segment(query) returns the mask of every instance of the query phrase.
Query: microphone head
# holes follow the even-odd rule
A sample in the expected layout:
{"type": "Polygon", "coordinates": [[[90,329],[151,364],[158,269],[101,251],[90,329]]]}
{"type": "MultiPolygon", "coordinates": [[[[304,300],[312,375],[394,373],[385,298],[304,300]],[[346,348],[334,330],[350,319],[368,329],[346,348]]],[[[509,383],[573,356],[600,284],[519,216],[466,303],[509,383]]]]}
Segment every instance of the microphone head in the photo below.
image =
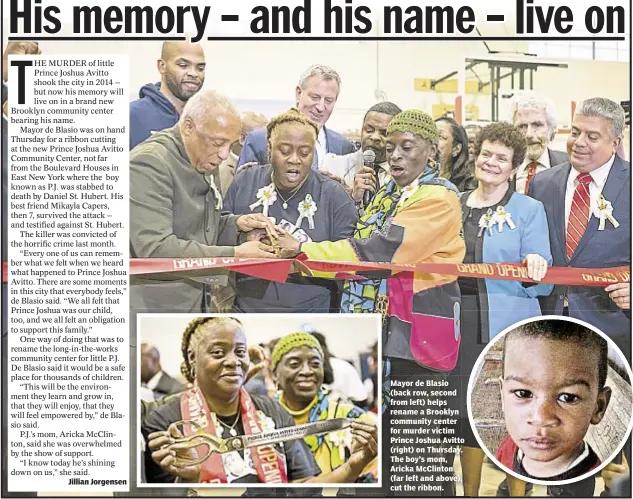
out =
{"type": "Polygon", "coordinates": [[[376,155],[374,151],[370,149],[363,151],[363,161],[364,163],[373,164],[375,161],[376,155]]]}

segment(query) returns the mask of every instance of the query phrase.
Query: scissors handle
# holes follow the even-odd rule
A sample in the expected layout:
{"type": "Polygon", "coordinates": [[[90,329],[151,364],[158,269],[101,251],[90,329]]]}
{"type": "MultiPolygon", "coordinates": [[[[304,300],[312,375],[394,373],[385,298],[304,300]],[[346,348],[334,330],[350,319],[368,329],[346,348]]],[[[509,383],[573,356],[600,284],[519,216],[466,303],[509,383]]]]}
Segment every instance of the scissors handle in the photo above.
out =
{"type": "Polygon", "coordinates": [[[167,446],[170,450],[195,450],[198,457],[192,458],[185,456],[177,456],[173,466],[179,468],[201,464],[209,458],[212,453],[217,452],[221,453],[226,451],[226,440],[206,433],[198,423],[192,420],[181,420],[172,424],[184,435],[184,425],[191,425],[194,429],[194,433],[190,435],[177,438],[172,443],[167,446]],[[200,448],[205,446],[206,450],[200,448]]]}

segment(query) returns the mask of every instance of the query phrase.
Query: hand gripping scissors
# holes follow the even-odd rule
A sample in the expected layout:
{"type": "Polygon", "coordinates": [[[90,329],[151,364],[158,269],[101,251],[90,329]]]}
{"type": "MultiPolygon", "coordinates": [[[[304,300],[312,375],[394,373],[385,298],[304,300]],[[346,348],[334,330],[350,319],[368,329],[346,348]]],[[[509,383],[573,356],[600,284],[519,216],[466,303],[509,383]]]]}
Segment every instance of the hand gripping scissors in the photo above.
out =
{"type": "Polygon", "coordinates": [[[337,418],[306,424],[286,427],[251,435],[244,435],[227,438],[218,437],[205,432],[199,424],[192,420],[183,420],[173,423],[182,434],[185,425],[191,425],[194,431],[191,435],[179,438],[175,438],[173,443],[166,445],[171,450],[195,449],[198,455],[197,459],[179,456],[173,465],[179,468],[201,464],[205,461],[214,453],[221,454],[253,447],[275,444],[287,441],[304,438],[311,435],[322,435],[347,428],[351,425],[353,420],[348,418],[337,418]],[[206,446],[206,450],[199,449],[206,446]]]}

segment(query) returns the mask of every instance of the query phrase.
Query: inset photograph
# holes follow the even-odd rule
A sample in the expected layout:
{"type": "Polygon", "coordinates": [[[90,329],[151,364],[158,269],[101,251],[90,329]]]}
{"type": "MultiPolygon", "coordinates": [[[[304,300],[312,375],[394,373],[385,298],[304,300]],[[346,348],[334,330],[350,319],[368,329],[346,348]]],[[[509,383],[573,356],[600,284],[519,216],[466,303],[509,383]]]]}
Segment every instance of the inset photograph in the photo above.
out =
{"type": "Polygon", "coordinates": [[[244,486],[380,486],[380,400],[377,393],[380,379],[380,316],[373,314],[354,315],[336,314],[244,314],[201,316],[185,314],[140,314],[138,320],[138,341],[141,346],[138,373],[140,429],[142,434],[139,470],[141,486],[182,486],[186,484],[244,486]]]}
{"type": "Polygon", "coordinates": [[[468,391],[468,406],[470,423],[483,450],[496,464],[513,477],[529,482],[547,485],[561,485],[574,482],[595,474],[618,456],[631,429],[633,396],[631,386],[631,370],[620,350],[606,335],[578,320],[557,316],[548,316],[519,323],[495,338],[479,358],[470,379],[468,391]]]}

